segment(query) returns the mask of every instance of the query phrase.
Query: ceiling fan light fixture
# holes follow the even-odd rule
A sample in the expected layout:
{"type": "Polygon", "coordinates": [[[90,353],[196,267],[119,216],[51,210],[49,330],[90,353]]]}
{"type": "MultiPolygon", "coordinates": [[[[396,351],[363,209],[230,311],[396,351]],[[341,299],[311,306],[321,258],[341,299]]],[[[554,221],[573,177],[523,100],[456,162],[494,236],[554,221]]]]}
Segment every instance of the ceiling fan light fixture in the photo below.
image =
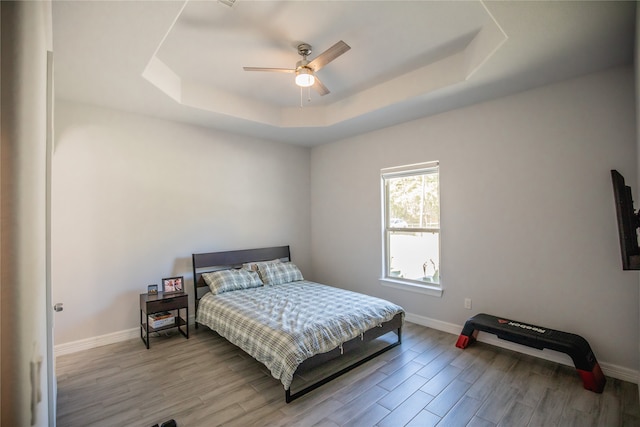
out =
{"type": "Polygon", "coordinates": [[[322,96],[329,94],[330,92],[320,79],[315,76],[315,73],[344,53],[351,49],[344,41],[341,40],[323,52],[311,61],[306,60],[312,49],[311,45],[304,43],[298,44],[298,54],[303,58],[296,63],[295,68],[275,68],[253,67],[242,67],[246,71],[261,71],[285,73],[291,73],[295,74],[295,81],[296,85],[302,88],[308,88],[312,87],[316,92],[322,96]]]}
{"type": "Polygon", "coordinates": [[[312,86],[315,82],[315,78],[312,70],[306,67],[300,67],[296,72],[295,83],[300,87],[308,87],[312,86]]]}

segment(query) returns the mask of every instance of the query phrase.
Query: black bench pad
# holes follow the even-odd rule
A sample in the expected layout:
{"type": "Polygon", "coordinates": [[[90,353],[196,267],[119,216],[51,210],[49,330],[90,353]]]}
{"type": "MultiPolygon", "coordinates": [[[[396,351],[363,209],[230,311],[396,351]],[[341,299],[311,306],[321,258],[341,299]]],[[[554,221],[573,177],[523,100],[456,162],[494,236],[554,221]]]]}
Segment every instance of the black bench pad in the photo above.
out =
{"type": "Polygon", "coordinates": [[[578,372],[584,383],[584,388],[599,393],[603,391],[606,380],[593,352],[585,339],[578,335],[524,323],[481,313],[468,319],[456,343],[456,347],[463,349],[475,342],[479,331],[487,332],[495,335],[502,339],[519,344],[538,349],[549,349],[565,353],[571,357],[578,372]]]}

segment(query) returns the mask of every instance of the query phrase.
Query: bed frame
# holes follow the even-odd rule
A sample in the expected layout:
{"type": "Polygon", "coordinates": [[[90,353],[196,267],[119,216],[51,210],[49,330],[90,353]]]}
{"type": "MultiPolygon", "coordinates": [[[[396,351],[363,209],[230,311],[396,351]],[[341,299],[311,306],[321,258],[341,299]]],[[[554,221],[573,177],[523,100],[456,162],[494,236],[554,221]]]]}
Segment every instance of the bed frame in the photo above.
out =
{"type": "MultiPolygon", "coordinates": [[[[285,401],[288,403],[327,383],[389,350],[401,344],[402,323],[402,314],[397,314],[392,320],[366,331],[363,335],[346,342],[340,347],[326,353],[316,355],[302,362],[297,371],[311,369],[360,349],[367,343],[390,332],[395,332],[398,339],[377,351],[305,387],[299,391],[291,394],[291,387],[285,390],[285,401]]],[[[219,252],[192,254],[195,303],[195,312],[197,313],[199,301],[208,291],[208,287],[201,277],[203,273],[217,270],[241,267],[243,263],[250,262],[270,261],[276,259],[291,261],[290,249],[288,245],[276,247],[219,252]]],[[[199,326],[196,321],[195,328],[199,326]]]]}

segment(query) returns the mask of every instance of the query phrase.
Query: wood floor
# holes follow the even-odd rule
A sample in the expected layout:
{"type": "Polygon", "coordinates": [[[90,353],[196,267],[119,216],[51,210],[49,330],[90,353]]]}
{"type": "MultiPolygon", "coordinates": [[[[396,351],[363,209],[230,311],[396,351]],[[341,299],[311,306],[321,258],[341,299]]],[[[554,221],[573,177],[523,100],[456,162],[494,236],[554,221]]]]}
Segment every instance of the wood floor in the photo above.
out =
{"type": "Polygon", "coordinates": [[[574,368],[480,343],[463,350],[455,347],[456,336],[406,322],[403,334],[403,344],[291,403],[285,405],[283,386],[270,376],[263,366],[213,332],[202,327],[187,340],[177,333],[152,339],[149,351],[139,339],[88,350],[57,358],[58,394],[57,427],[78,426],[135,426],[148,427],[174,418],[179,427],[217,426],[431,426],[640,426],[640,408],[637,385],[608,377],[604,393],[598,394],[585,390],[574,368]]]}

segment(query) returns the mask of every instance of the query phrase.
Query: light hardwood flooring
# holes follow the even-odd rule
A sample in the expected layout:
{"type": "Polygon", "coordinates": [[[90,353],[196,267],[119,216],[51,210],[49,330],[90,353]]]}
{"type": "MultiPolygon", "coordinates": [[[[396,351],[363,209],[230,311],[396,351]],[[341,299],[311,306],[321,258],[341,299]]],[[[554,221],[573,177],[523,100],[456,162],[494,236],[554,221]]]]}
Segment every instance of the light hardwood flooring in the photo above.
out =
{"type": "Polygon", "coordinates": [[[285,404],[283,386],[270,376],[265,367],[207,328],[192,329],[188,341],[176,332],[168,336],[152,337],[149,350],[137,339],[57,357],[58,400],[57,427],[78,426],[134,426],[149,427],[173,418],[179,427],[217,426],[422,426],[640,426],[640,408],[637,385],[609,377],[602,395],[585,390],[574,368],[477,342],[463,351],[455,347],[456,336],[410,323],[405,323],[402,344],[290,404],[285,404]]]}

